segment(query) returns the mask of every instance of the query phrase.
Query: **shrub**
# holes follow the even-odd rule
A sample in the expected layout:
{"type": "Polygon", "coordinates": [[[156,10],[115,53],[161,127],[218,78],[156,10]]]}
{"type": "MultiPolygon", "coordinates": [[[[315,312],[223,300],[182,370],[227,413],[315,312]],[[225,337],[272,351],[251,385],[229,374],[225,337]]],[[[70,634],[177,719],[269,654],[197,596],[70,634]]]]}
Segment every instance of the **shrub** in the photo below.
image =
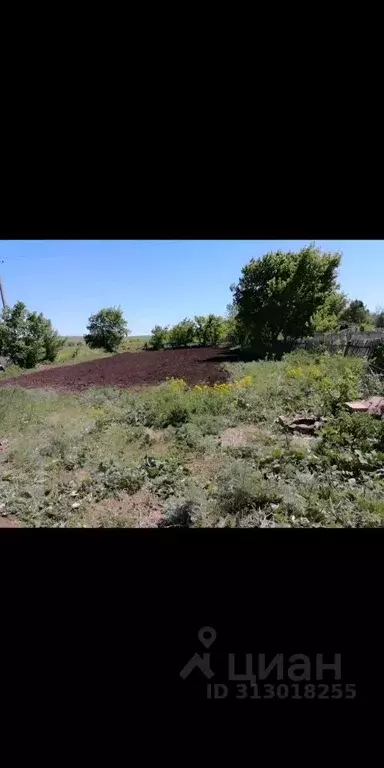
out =
{"type": "Polygon", "coordinates": [[[208,316],[195,316],[195,332],[198,342],[203,346],[217,346],[222,339],[225,331],[224,319],[221,317],[210,313],[208,316]]]}
{"type": "Polygon", "coordinates": [[[260,473],[254,470],[242,460],[235,460],[218,479],[217,503],[220,511],[225,514],[233,514],[241,516],[261,508],[270,507],[272,503],[279,504],[282,500],[282,495],[270,480],[266,481],[260,473]]]}
{"type": "Polygon", "coordinates": [[[375,346],[370,356],[370,361],[373,368],[379,372],[384,372],[384,343],[381,342],[375,346]]]}
{"type": "Polygon", "coordinates": [[[17,302],[13,308],[5,307],[1,314],[0,329],[0,354],[7,356],[16,365],[22,368],[31,368],[44,361],[53,362],[59,350],[65,343],[66,339],[60,337],[57,331],[53,329],[51,321],[44,317],[42,313],[30,312],[22,302],[17,302]]]}
{"type": "Polygon", "coordinates": [[[124,339],[130,331],[127,327],[127,323],[120,308],[111,307],[102,309],[97,313],[89,317],[87,328],[89,332],[84,338],[86,344],[92,348],[101,348],[108,352],[116,352],[124,339]]]}
{"type": "Polygon", "coordinates": [[[364,324],[369,322],[369,311],[362,301],[357,299],[352,301],[344,311],[341,316],[342,321],[346,322],[353,325],[359,325],[364,324]]]}
{"type": "Polygon", "coordinates": [[[190,499],[183,502],[178,502],[170,508],[164,520],[159,523],[158,527],[191,527],[197,514],[196,510],[196,506],[190,499]]]}
{"type": "Polygon", "coordinates": [[[163,327],[157,324],[151,331],[151,337],[149,343],[152,348],[156,350],[160,349],[164,347],[168,340],[168,327],[163,327]]]}
{"type": "Polygon", "coordinates": [[[54,330],[52,333],[47,333],[45,337],[44,343],[45,351],[45,360],[50,362],[54,362],[60,349],[66,345],[66,338],[60,338],[54,330]]]}
{"type": "Polygon", "coordinates": [[[194,322],[190,319],[184,318],[181,322],[176,325],[172,327],[169,333],[169,343],[174,347],[186,346],[194,340],[196,330],[194,322]]]}

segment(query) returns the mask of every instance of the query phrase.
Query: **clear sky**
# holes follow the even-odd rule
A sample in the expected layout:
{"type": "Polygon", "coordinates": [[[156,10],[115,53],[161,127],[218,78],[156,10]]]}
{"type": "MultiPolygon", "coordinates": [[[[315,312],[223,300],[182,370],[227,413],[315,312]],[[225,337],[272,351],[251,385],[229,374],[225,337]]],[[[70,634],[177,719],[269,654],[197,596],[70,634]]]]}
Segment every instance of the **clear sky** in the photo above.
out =
{"type": "MultiPolygon", "coordinates": [[[[0,271],[3,281],[6,301],[10,305],[21,299],[30,310],[43,311],[62,335],[80,335],[85,332],[88,316],[103,307],[121,305],[133,335],[148,334],[155,324],[172,325],[186,316],[209,313],[222,314],[231,298],[229,286],[239,278],[241,269],[252,257],[256,258],[271,250],[297,250],[309,241],[190,240],[182,241],[84,241],[65,240],[59,241],[0,241],[0,271]]],[[[341,250],[343,254],[339,280],[343,291],[353,298],[360,298],[373,310],[377,304],[384,304],[384,241],[317,241],[316,244],[327,250],[341,250]]]]}

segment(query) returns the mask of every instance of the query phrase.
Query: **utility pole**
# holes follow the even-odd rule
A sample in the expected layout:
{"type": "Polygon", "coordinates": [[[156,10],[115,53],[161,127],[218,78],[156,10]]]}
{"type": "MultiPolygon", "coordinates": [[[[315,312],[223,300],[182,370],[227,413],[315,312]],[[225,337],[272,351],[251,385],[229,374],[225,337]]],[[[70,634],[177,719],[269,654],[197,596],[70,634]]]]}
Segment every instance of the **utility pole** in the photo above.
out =
{"type": "MultiPolygon", "coordinates": [[[[4,293],[3,284],[1,276],[0,277],[0,291],[3,307],[4,309],[6,305],[4,293]]],[[[4,263],[4,260],[1,260],[1,263],[4,263]]]]}

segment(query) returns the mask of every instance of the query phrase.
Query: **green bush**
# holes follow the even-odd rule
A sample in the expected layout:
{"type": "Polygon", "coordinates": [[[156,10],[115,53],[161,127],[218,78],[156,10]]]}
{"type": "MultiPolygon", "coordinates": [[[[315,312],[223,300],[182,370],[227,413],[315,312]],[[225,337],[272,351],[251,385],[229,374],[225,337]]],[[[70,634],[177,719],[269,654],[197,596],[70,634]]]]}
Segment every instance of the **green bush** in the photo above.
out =
{"type": "Polygon", "coordinates": [[[158,526],[162,528],[173,527],[182,527],[187,528],[192,527],[194,520],[198,515],[198,512],[194,503],[190,499],[183,502],[178,502],[171,507],[167,513],[164,520],[158,526]]]}
{"type": "Polygon", "coordinates": [[[0,326],[0,354],[9,358],[13,364],[23,368],[31,368],[44,361],[53,362],[56,358],[58,351],[65,343],[66,339],[60,337],[58,333],[53,329],[51,321],[44,317],[42,313],[30,312],[22,302],[17,302],[12,308],[6,306],[1,313],[0,326]]]}
{"type": "Polygon", "coordinates": [[[218,509],[225,514],[243,516],[250,512],[268,507],[272,504],[279,504],[282,500],[282,494],[270,480],[265,480],[260,472],[255,470],[244,461],[237,459],[217,478],[218,490],[216,496],[218,509]]]}
{"type": "Polygon", "coordinates": [[[377,328],[384,328],[384,311],[380,310],[382,311],[378,312],[374,318],[375,326],[377,328]]]}
{"type": "Polygon", "coordinates": [[[186,347],[190,343],[194,341],[196,329],[193,321],[186,318],[179,323],[171,328],[169,332],[169,343],[174,347],[186,347]]]}
{"type": "Polygon", "coordinates": [[[380,373],[384,372],[384,343],[380,342],[379,344],[375,346],[370,356],[370,362],[373,368],[380,373]]]}
{"type": "Polygon", "coordinates": [[[195,334],[199,343],[203,346],[210,346],[214,347],[218,345],[221,340],[223,339],[225,330],[224,319],[220,316],[210,314],[207,316],[195,316],[195,334]]]}
{"type": "Polygon", "coordinates": [[[120,308],[110,307],[101,310],[89,318],[87,329],[90,332],[84,336],[85,343],[91,348],[98,348],[103,349],[107,352],[116,352],[122,342],[130,332],[127,326],[127,323],[120,308]]]}
{"type": "Polygon", "coordinates": [[[151,337],[149,341],[150,346],[155,350],[162,349],[165,345],[167,343],[169,334],[168,327],[163,327],[157,324],[151,331],[151,337]]]}

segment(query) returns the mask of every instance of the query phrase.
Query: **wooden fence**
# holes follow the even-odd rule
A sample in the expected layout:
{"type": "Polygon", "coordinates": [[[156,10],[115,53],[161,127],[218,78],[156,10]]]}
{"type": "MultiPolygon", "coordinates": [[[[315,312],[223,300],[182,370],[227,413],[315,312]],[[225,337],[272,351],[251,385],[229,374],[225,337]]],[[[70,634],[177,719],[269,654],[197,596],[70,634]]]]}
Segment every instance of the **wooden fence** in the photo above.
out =
{"type": "Polygon", "coordinates": [[[384,342],[384,328],[365,332],[348,330],[332,333],[318,333],[310,338],[301,339],[294,343],[294,347],[311,350],[315,350],[325,348],[332,352],[337,352],[344,355],[354,355],[364,357],[368,357],[377,345],[384,342]]]}

